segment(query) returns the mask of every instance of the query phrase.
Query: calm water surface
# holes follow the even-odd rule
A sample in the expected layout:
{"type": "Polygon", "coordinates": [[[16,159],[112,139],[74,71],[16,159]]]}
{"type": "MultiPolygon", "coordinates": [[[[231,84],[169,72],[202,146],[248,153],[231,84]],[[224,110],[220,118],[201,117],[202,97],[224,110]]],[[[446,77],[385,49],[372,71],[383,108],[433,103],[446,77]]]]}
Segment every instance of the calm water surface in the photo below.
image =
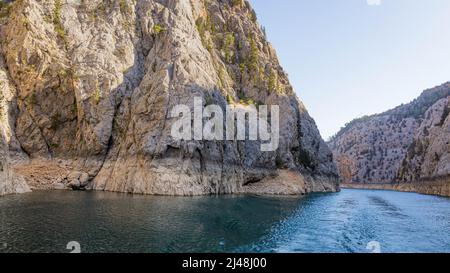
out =
{"type": "Polygon", "coordinates": [[[381,252],[450,252],[450,199],[416,194],[385,191],[355,190],[344,190],[335,194],[316,194],[304,198],[282,197],[235,196],[186,198],[176,197],[135,196],[131,195],[99,192],[74,192],[66,191],[36,192],[28,194],[0,197],[0,252],[70,252],[66,248],[68,241],[79,241],[82,252],[367,252],[366,247],[370,241],[380,242],[381,252]]]}

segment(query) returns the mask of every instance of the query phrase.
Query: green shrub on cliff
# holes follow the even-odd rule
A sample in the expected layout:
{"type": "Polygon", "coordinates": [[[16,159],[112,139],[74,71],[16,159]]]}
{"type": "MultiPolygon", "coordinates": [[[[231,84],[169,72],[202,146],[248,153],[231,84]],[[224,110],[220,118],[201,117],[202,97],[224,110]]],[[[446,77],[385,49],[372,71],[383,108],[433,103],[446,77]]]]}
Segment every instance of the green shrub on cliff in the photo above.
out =
{"type": "Polygon", "coordinates": [[[157,35],[161,33],[163,30],[164,32],[164,28],[159,24],[155,24],[153,27],[153,34],[157,35]]]}
{"type": "Polygon", "coordinates": [[[271,69],[268,79],[268,91],[271,92],[277,90],[277,78],[275,72],[272,70],[271,69]]]}
{"type": "Polygon", "coordinates": [[[66,37],[65,31],[63,26],[61,22],[61,9],[62,3],[61,5],[61,0],[55,0],[54,6],[53,17],[54,30],[57,36],[63,43],[66,48],[67,48],[68,44],[66,37]]]}
{"type": "Polygon", "coordinates": [[[5,3],[4,1],[0,1],[0,23],[1,23],[3,19],[7,18],[9,16],[10,10],[12,6],[12,4],[10,3],[5,3]]]}
{"type": "Polygon", "coordinates": [[[98,104],[100,101],[101,97],[101,93],[99,88],[96,88],[96,91],[95,89],[92,95],[92,99],[95,104],[98,104]]]}
{"type": "Polygon", "coordinates": [[[239,65],[239,69],[240,73],[241,81],[243,81],[245,76],[246,70],[246,64],[244,63],[240,63],[239,65]]]}
{"type": "Polygon", "coordinates": [[[35,93],[33,91],[33,93],[27,96],[26,99],[27,109],[31,110],[33,107],[37,102],[37,97],[35,93]]]}
{"type": "Polygon", "coordinates": [[[199,33],[203,46],[210,52],[212,52],[213,46],[211,39],[215,34],[215,30],[214,26],[211,22],[209,15],[205,17],[205,19],[201,17],[196,20],[196,24],[197,30],[199,33]]]}
{"type": "Polygon", "coordinates": [[[232,96],[228,95],[227,94],[226,100],[227,98],[227,103],[230,104],[234,104],[234,100],[232,96]]]}
{"type": "Polygon", "coordinates": [[[251,35],[248,39],[250,47],[250,52],[247,65],[250,71],[252,72],[256,72],[258,69],[258,48],[254,39],[251,35]]]}
{"type": "Polygon", "coordinates": [[[234,49],[235,45],[235,38],[233,34],[231,33],[227,33],[225,36],[222,46],[222,50],[223,50],[225,54],[225,58],[226,62],[231,63],[232,63],[232,53],[234,49]]]}
{"type": "Polygon", "coordinates": [[[128,4],[126,0],[119,0],[119,6],[120,12],[124,15],[129,15],[131,13],[131,9],[128,4]]]}
{"type": "Polygon", "coordinates": [[[244,1],[242,0],[232,0],[231,5],[232,7],[236,7],[240,8],[244,5],[244,1]]]}

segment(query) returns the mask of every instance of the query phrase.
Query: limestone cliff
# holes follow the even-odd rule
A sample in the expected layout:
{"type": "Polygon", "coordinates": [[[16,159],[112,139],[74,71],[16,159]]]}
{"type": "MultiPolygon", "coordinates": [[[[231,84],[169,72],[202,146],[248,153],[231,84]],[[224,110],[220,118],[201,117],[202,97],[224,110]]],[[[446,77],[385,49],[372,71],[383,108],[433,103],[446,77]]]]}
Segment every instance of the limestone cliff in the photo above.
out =
{"type": "Polygon", "coordinates": [[[0,56],[0,195],[15,193],[22,193],[30,191],[29,187],[22,176],[14,172],[10,167],[11,162],[10,157],[10,153],[19,152],[20,154],[20,147],[14,136],[14,121],[9,117],[14,116],[15,102],[14,96],[15,91],[9,83],[9,80],[5,72],[3,59],[0,56]]]}
{"type": "Polygon", "coordinates": [[[278,62],[275,51],[267,41],[248,2],[239,0],[102,0],[86,1],[64,0],[18,0],[2,6],[1,33],[1,51],[5,61],[4,72],[14,90],[14,110],[7,115],[14,125],[8,150],[18,150],[16,154],[10,152],[11,169],[24,177],[29,185],[34,189],[67,187],[147,194],[191,195],[248,192],[290,194],[302,194],[312,191],[338,191],[337,171],[330,150],[321,138],[313,120],[295,94],[285,73],[278,62]],[[280,146],[276,152],[261,152],[257,141],[176,141],[171,136],[171,126],[175,120],[169,117],[170,109],[179,104],[193,105],[193,97],[203,97],[204,104],[233,105],[263,104],[280,106],[280,146]],[[285,177],[292,177],[291,185],[286,185],[285,177]]]}
{"type": "Polygon", "coordinates": [[[350,184],[370,185],[376,188],[377,183],[381,188],[390,188],[386,185],[395,184],[396,189],[417,191],[442,195],[450,195],[450,148],[449,144],[450,136],[449,102],[450,98],[450,82],[437,87],[424,91],[420,97],[408,104],[400,106],[384,113],[355,120],[348,124],[329,142],[330,146],[333,151],[343,183],[350,184]]]}
{"type": "MultiPolygon", "coordinates": [[[[407,150],[406,155],[399,169],[397,178],[400,182],[421,181],[430,181],[445,180],[450,183],[450,96],[440,100],[436,103],[426,112],[425,117],[417,131],[414,140],[407,150]]],[[[450,195],[450,192],[446,194],[450,195]]]]}

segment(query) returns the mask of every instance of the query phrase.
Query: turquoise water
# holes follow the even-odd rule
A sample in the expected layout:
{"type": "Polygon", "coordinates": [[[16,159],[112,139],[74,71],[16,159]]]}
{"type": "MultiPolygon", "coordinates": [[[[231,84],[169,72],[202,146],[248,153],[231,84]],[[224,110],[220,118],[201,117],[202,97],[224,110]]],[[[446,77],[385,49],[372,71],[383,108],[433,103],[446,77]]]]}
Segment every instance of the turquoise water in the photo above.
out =
{"type": "Polygon", "coordinates": [[[345,190],[334,194],[315,194],[303,198],[281,197],[233,196],[184,198],[178,197],[136,196],[116,193],[58,191],[42,192],[0,197],[0,252],[71,252],[65,248],[70,241],[79,242],[82,252],[369,252],[366,248],[369,242],[376,241],[382,252],[450,252],[450,199],[409,193],[363,190],[345,190]]]}

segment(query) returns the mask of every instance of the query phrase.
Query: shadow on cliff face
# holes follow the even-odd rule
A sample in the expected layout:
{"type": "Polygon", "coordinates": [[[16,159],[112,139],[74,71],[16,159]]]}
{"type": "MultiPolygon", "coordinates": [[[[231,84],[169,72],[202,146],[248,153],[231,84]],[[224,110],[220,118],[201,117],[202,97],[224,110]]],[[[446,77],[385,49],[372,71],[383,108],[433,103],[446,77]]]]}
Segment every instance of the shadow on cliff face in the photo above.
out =
{"type": "Polygon", "coordinates": [[[169,117],[172,108],[180,104],[193,108],[194,97],[203,98],[204,106],[212,104],[219,105],[225,112],[226,100],[217,89],[206,89],[194,83],[190,83],[182,86],[180,90],[169,89],[167,93],[160,93],[138,88],[131,99],[126,103],[129,115],[125,117],[127,126],[124,133],[113,134],[112,147],[102,170],[96,178],[94,188],[98,189],[141,193],[146,192],[151,192],[159,194],[169,194],[174,191],[183,195],[236,192],[247,181],[260,180],[275,170],[274,153],[263,153],[260,149],[261,141],[236,141],[218,140],[214,141],[200,140],[176,140],[171,136],[172,124],[178,119],[169,117]],[[140,103],[151,101],[141,108],[140,103]],[[156,105],[154,101],[162,102],[156,105]]]}

